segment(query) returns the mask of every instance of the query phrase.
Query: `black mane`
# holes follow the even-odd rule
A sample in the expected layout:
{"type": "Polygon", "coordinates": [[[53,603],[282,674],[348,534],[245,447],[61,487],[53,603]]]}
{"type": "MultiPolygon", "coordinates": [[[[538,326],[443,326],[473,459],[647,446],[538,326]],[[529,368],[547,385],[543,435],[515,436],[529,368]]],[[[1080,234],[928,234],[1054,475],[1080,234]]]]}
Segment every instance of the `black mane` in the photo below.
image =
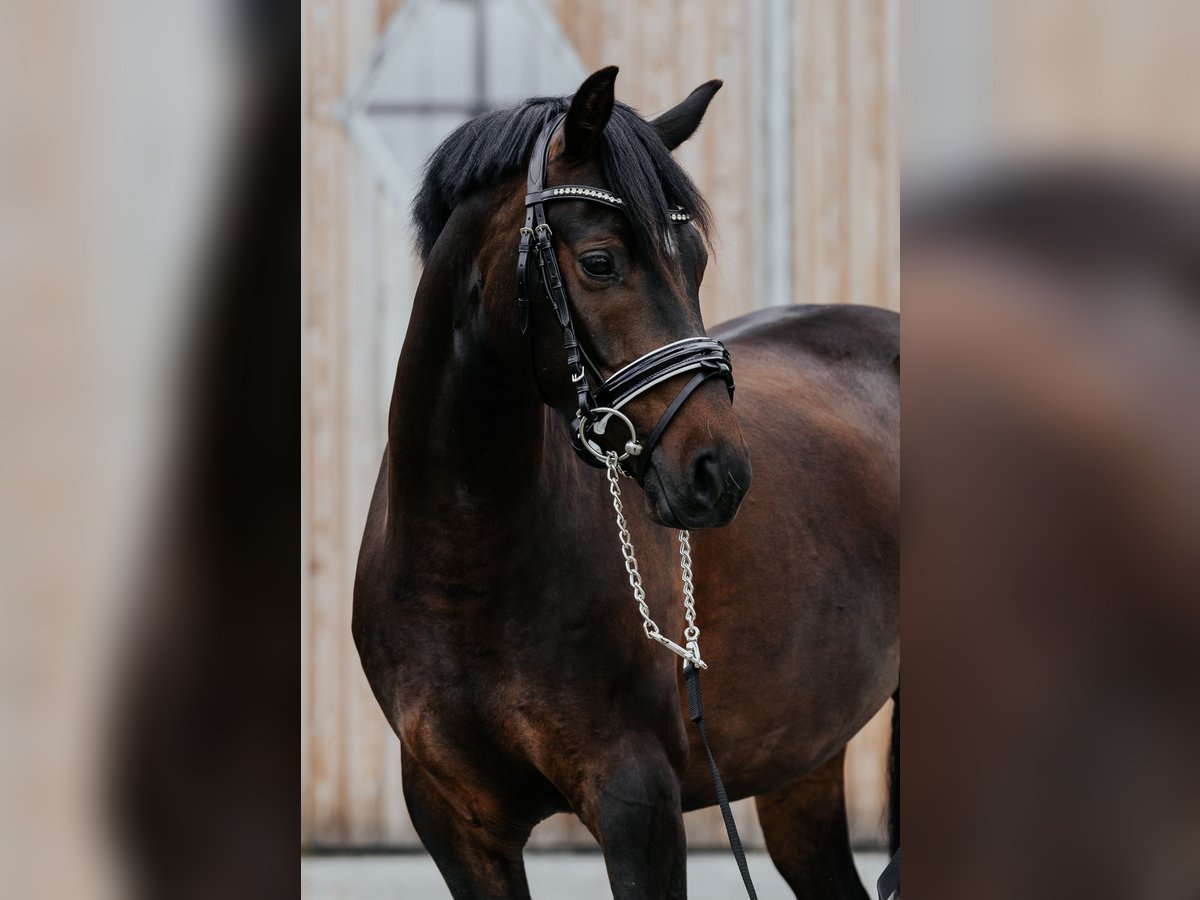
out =
{"type": "MultiPolygon", "coordinates": [[[[532,98],[517,106],[480,115],[460,126],[439,145],[427,162],[423,182],[412,207],[417,247],[422,260],[426,259],[456,205],[473,192],[487,187],[506,177],[525,170],[536,139],[546,122],[568,109],[571,98],[532,98]]],[[[679,206],[687,210],[707,239],[710,229],[710,210],[692,181],[675,161],[653,127],[628,106],[617,102],[601,142],[601,162],[606,188],[623,198],[637,246],[660,257],[667,223],[665,212],[669,206],[679,206]]]]}

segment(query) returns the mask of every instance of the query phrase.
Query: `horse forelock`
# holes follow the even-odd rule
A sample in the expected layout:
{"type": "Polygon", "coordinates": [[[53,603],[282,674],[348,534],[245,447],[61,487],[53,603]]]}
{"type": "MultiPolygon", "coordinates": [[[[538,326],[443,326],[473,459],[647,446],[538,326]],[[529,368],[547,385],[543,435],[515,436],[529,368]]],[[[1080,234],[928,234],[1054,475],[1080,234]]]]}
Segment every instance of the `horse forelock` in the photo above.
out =
{"type": "MultiPolygon", "coordinates": [[[[426,260],[455,207],[472,194],[526,169],[535,141],[544,124],[569,108],[570,98],[534,98],[514,107],[486,113],[461,125],[436,148],[426,164],[423,180],[412,208],[416,245],[422,260],[426,260]]],[[[601,140],[598,161],[607,189],[622,197],[637,249],[653,260],[666,260],[671,254],[666,209],[678,206],[687,210],[707,241],[712,224],[709,209],[698,189],[670,153],[654,128],[629,106],[617,102],[601,140]]]]}

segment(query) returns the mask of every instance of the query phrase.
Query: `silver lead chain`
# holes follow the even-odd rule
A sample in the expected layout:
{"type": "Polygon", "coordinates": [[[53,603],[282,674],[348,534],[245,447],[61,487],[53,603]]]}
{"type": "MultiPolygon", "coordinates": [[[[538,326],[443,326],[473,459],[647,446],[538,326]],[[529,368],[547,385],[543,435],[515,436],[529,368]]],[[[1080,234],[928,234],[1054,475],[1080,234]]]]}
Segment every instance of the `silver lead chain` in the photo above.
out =
{"type": "Polygon", "coordinates": [[[683,590],[684,613],[687,625],[684,631],[685,646],[681,646],[663,635],[650,614],[631,537],[624,514],[619,479],[623,475],[617,454],[611,452],[605,457],[610,494],[612,498],[625,567],[633,594],[643,621],[643,630],[648,638],[661,644],[699,668],[708,668],[700,656],[698,642],[700,630],[695,621],[696,616],[689,531],[685,530],[678,531],[678,538],[683,590]]]}

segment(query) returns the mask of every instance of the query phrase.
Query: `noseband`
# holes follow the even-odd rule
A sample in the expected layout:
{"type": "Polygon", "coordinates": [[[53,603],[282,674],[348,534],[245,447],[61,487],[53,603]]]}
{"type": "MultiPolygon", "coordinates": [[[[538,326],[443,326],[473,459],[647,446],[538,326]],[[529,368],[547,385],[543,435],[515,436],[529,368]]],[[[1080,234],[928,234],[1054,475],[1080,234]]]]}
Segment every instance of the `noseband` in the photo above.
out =
{"type": "MultiPolygon", "coordinates": [[[[734,385],[730,355],[721,342],[704,336],[689,337],[664,345],[627,364],[606,380],[587,356],[576,336],[568,298],[552,244],[553,234],[546,220],[545,203],[561,200],[582,200],[625,211],[624,201],[607,190],[583,185],[546,186],[550,139],[563,120],[565,113],[547,122],[536,141],[528,169],[525,225],[521,228],[518,261],[519,316],[522,334],[529,332],[530,310],[528,267],[531,253],[536,260],[544,292],[561,328],[568,371],[577,393],[578,409],[571,427],[572,445],[578,455],[591,466],[606,467],[608,456],[596,441],[614,417],[624,424],[630,435],[618,460],[624,464],[632,456],[640,459],[635,475],[643,476],[653,450],[671,420],[692,393],[711,377],[723,378],[732,401],[734,385]],[[646,439],[640,440],[637,430],[622,408],[638,396],[661,383],[684,373],[695,373],[670,403],[646,439]],[[602,382],[593,392],[588,376],[589,368],[602,382]]],[[[688,223],[692,216],[677,207],[666,211],[667,220],[673,224],[688,223]]]]}

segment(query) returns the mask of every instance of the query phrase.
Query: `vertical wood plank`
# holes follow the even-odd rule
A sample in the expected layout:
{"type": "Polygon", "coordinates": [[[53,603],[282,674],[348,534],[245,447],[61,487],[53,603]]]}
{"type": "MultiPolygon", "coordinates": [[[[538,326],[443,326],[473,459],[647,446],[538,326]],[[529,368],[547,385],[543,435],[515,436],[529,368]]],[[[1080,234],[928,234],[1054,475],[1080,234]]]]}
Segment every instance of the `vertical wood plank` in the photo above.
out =
{"type": "MultiPolygon", "coordinates": [[[[695,14],[692,8],[683,4],[674,4],[674,23],[672,27],[678,39],[673,56],[674,68],[678,75],[675,94],[667,99],[665,106],[669,107],[683,100],[686,95],[705,82],[722,76],[712,63],[710,35],[703,17],[695,14]]],[[[699,132],[675,151],[676,158],[706,195],[710,181],[708,162],[700,136],[715,128],[721,117],[717,111],[730,102],[731,92],[723,88],[712,102],[699,132]]]]}
{"type": "Polygon", "coordinates": [[[341,514],[343,409],[342,405],[343,309],[345,292],[343,264],[345,147],[342,133],[331,117],[342,81],[344,10],[342,4],[317,0],[308,7],[310,81],[305,99],[307,160],[307,285],[305,335],[309,437],[309,524],[306,571],[309,591],[312,658],[320,674],[310,680],[308,729],[313,841],[339,841],[345,838],[348,812],[342,754],[346,709],[343,687],[340,633],[340,599],[345,569],[341,514]]]}
{"type": "Polygon", "coordinates": [[[878,13],[878,0],[856,0],[855,54],[858,60],[856,90],[858,99],[854,111],[854,121],[858,158],[856,182],[858,193],[854,214],[857,249],[854,277],[854,292],[859,302],[880,305],[885,301],[880,293],[878,274],[883,264],[880,224],[880,184],[883,173],[883,149],[879,125],[882,108],[882,80],[880,74],[884,61],[879,53],[882,18],[878,13]]]}
{"type": "MultiPolygon", "coordinates": [[[[376,257],[379,268],[379,293],[377,297],[376,337],[377,353],[376,385],[371,407],[376,416],[377,465],[386,442],[387,416],[398,357],[407,328],[412,298],[415,292],[420,270],[412,245],[407,208],[398,208],[397,198],[381,186],[377,190],[376,224],[376,257]]],[[[408,816],[403,796],[400,750],[399,742],[376,705],[375,709],[376,733],[383,755],[383,772],[379,783],[374,786],[381,796],[385,816],[380,842],[389,846],[419,846],[419,840],[408,816]]]]}
{"type": "Polygon", "coordinates": [[[626,79],[640,86],[636,107],[644,116],[651,117],[665,110],[682,98],[678,84],[678,69],[675,64],[679,51],[676,34],[673,27],[676,0],[644,0],[640,5],[638,35],[640,42],[637,55],[629,64],[637,68],[627,73],[626,79]]]}
{"type": "Polygon", "coordinates": [[[714,255],[718,263],[710,292],[701,299],[707,321],[715,323],[734,317],[745,308],[752,308],[754,280],[752,268],[752,229],[749,221],[747,199],[751,195],[747,172],[747,160],[751,159],[750,129],[747,117],[755,99],[750,95],[750,69],[748,60],[754,49],[749,44],[748,18],[737,4],[719,4],[712,7],[712,28],[715,71],[725,73],[732,88],[732,103],[726,101],[717,123],[721,127],[709,129],[706,146],[711,152],[711,180],[704,186],[721,228],[721,241],[714,255]]]}
{"type": "Polygon", "coordinates": [[[347,578],[342,585],[339,624],[345,670],[347,717],[346,751],[343,760],[348,793],[350,842],[378,843],[382,835],[382,797],[377,787],[382,778],[383,749],[379,737],[381,713],[365,682],[350,636],[351,588],[358,540],[366,515],[379,461],[378,412],[366,405],[375,385],[377,344],[372,335],[377,326],[375,300],[377,278],[375,246],[372,236],[376,198],[374,181],[362,166],[351,164],[348,236],[355,249],[349,268],[346,312],[347,352],[343,365],[345,372],[346,444],[343,495],[341,502],[343,547],[347,578]]]}
{"type": "Polygon", "coordinates": [[[900,14],[898,0],[878,0],[883,23],[880,54],[884,61],[881,71],[884,108],[881,112],[877,126],[880,130],[884,165],[880,188],[880,214],[881,245],[885,248],[881,276],[881,304],[896,311],[900,310],[900,199],[899,176],[899,108],[900,98],[899,75],[900,14]]]}
{"type": "Polygon", "coordinates": [[[820,0],[813,6],[817,12],[813,47],[815,55],[818,94],[816,98],[818,117],[815,137],[818,147],[817,212],[819,219],[816,231],[818,243],[815,257],[818,277],[814,302],[831,303],[844,302],[842,270],[845,264],[845,257],[840,247],[842,210],[839,204],[841,180],[842,120],[843,112],[839,104],[841,85],[837,53],[839,45],[838,32],[840,3],[820,0]]]}
{"type": "Polygon", "coordinates": [[[846,802],[851,842],[856,845],[886,845],[887,758],[890,741],[892,704],[889,700],[847,747],[846,762],[846,802]]]}
{"type": "MultiPolygon", "coordinates": [[[[339,600],[338,637],[341,647],[343,690],[346,718],[342,762],[347,808],[347,840],[353,844],[377,844],[382,840],[383,798],[379,788],[383,767],[383,744],[380,738],[381,713],[364,680],[350,633],[353,576],[359,538],[375,480],[379,457],[378,413],[367,405],[374,384],[376,343],[372,335],[377,326],[375,304],[378,276],[374,230],[376,191],[371,170],[352,154],[347,159],[346,243],[342,248],[346,258],[345,356],[341,363],[344,373],[344,462],[341,506],[344,573],[339,600]]],[[[377,38],[379,10],[374,0],[359,0],[347,5],[344,43],[346,64],[342,83],[353,72],[356,61],[370,54],[377,38]]]]}
{"type": "MultiPolygon", "coordinates": [[[[312,620],[312,601],[307,569],[309,558],[307,540],[311,532],[312,424],[308,400],[311,388],[307,353],[308,323],[310,319],[310,279],[308,266],[302,263],[300,276],[302,329],[303,335],[301,377],[301,479],[300,490],[301,578],[301,753],[300,757],[301,775],[301,846],[307,846],[311,841],[311,830],[315,822],[310,724],[311,688],[312,673],[318,663],[313,657],[311,624],[312,620]]],[[[306,116],[302,119],[300,244],[306,250],[310,244],[309,180],[311,149],[309,125],[306,116]]],[[[301,96],[306,110],[311,85],[310,45],[312,30],[311,18],[305,13],[301,18],[301,96]]]]}
{"type": "Polygon", "coordinates": [[[858,155],[855,139],[855,112],[858,101],[854,52],[856,0],[846,0],[836,5],[836,47],[834,51],[837,74],[837,97],[836,108],[838,153],[836,163],[837,194],[833,201],[837,209],[837,246],[827,248],[831,254],[835,254],[838,273],[836,302],[849,303],[858,302],[855,295],[855,274],[858,246],[855,224],[857,201],[856,182],[858,155]]]}
{"type": "Polygon", "coordinates": [[[792,284],[791,303],[814,302],[811,281],[813,274],[813,178],[814,108],[812,100],[812,55],[810,51],[813,0],[798,0],[793,6],[790,25],[791,60],[791,143],[792,153],[791,176],[792,232],[791,274],[792,284]]]}

